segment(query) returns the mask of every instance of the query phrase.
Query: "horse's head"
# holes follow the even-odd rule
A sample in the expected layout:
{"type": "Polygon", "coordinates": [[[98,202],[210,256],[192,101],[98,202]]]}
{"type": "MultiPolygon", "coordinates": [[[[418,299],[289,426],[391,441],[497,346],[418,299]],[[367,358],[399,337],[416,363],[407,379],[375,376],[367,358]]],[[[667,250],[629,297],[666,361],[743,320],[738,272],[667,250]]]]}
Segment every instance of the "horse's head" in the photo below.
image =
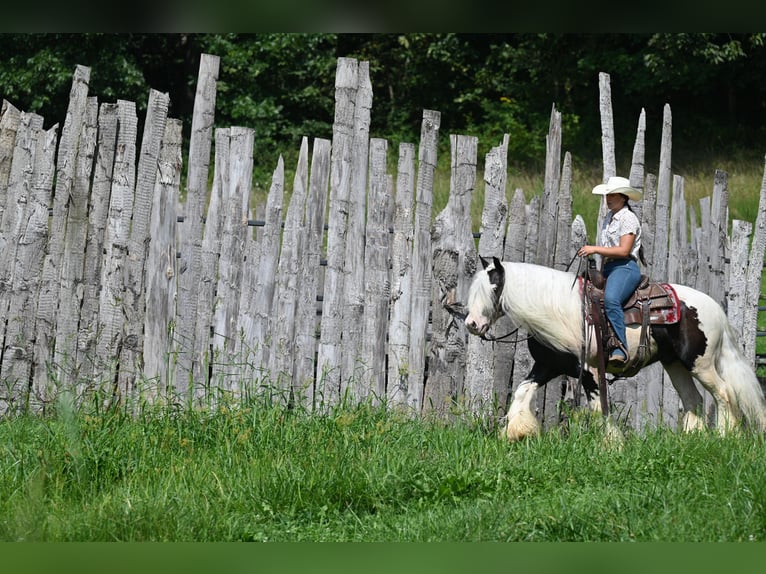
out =
{"type": "Polygon", "coordinates": [[[468,314],[465,320],[466,328],[474,335],[483,336],[494,322],[502,315],[502,309],[500,303],[501,296],[505,285],[505,271],[501,261],[495,256],[491,264],[481,256],[480,258],[483,268],[475,275],[469,291],[467,307],[468,314]]]}

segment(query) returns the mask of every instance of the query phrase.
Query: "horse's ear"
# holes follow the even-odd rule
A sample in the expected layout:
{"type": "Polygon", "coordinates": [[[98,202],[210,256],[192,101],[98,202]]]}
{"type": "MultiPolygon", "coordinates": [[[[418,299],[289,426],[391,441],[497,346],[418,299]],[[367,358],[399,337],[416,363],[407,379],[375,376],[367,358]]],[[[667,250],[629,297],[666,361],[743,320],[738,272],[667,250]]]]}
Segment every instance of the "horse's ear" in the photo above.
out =
{"type": "Polygon", "coordinates": [[[504,269],[502,265],[502,262],[497,257],[493,257],[493,261],[494,269],[501,273],[504,273],[504,269]]]}
{"type": "Polygon", "coordinates": [[[488,267],[489,263],[486,259],[481,256],[479,256],[479,258],[483,267],[483,269],[486,269],[488,267]]]}

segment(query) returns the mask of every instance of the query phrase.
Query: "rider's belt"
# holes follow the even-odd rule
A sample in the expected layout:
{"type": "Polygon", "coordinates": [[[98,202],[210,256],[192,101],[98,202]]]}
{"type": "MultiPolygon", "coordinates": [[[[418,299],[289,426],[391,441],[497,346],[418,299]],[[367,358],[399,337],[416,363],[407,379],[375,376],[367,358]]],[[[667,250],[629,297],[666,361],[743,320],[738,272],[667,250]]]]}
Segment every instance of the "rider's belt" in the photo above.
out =
{"type": "Polygon", "coordinates": [[[636,261],[635,257],[629,256],[631,257],[619,258],[615,258],[605,257],[603,258],[603,262],[604,264],[613,262],[628,261],[633,260],[631,261],[636,261]]]}

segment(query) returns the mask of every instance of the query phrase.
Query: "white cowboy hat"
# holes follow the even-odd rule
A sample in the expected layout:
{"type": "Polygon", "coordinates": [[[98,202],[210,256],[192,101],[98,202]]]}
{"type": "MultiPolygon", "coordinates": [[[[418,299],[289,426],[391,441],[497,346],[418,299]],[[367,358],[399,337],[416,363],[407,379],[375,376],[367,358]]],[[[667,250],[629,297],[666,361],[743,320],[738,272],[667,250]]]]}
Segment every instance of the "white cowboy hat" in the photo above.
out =
{"type": "Polygon", "coordinates": [[[631,200],[636,201],[640,200],[642,196],[642,192],[630,186],[630,183],[628,179],[623,177],[610,177],[606,184],[600,184],[594,187],[592,191],[593,194],[604,195],[613,194],[617,193],[626,195],[631,200]]]}

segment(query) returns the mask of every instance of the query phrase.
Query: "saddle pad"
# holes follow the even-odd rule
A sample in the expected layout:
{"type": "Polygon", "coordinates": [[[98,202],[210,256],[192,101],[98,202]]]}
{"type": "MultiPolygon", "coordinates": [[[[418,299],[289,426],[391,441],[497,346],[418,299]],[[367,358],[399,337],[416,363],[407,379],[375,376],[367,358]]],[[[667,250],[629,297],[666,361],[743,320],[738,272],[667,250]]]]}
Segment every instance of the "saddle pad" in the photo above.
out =
{"type": "MultiPolygon", "coordinates": [[[[677,323],[680,319],[681,310],[680,301],[673,287],[667,283],[654,283],[665,291],[667,299],[661,306],[656,306],[652,303],[650,306],[650,324],[670,324],[677,323]]],[[[640,312],[637,307],[633,307],[639,315],[639,317],[636,322],[640,322],[640,312]]],[[[626,308],[626,319],[628,310],[626,308]]]]}

